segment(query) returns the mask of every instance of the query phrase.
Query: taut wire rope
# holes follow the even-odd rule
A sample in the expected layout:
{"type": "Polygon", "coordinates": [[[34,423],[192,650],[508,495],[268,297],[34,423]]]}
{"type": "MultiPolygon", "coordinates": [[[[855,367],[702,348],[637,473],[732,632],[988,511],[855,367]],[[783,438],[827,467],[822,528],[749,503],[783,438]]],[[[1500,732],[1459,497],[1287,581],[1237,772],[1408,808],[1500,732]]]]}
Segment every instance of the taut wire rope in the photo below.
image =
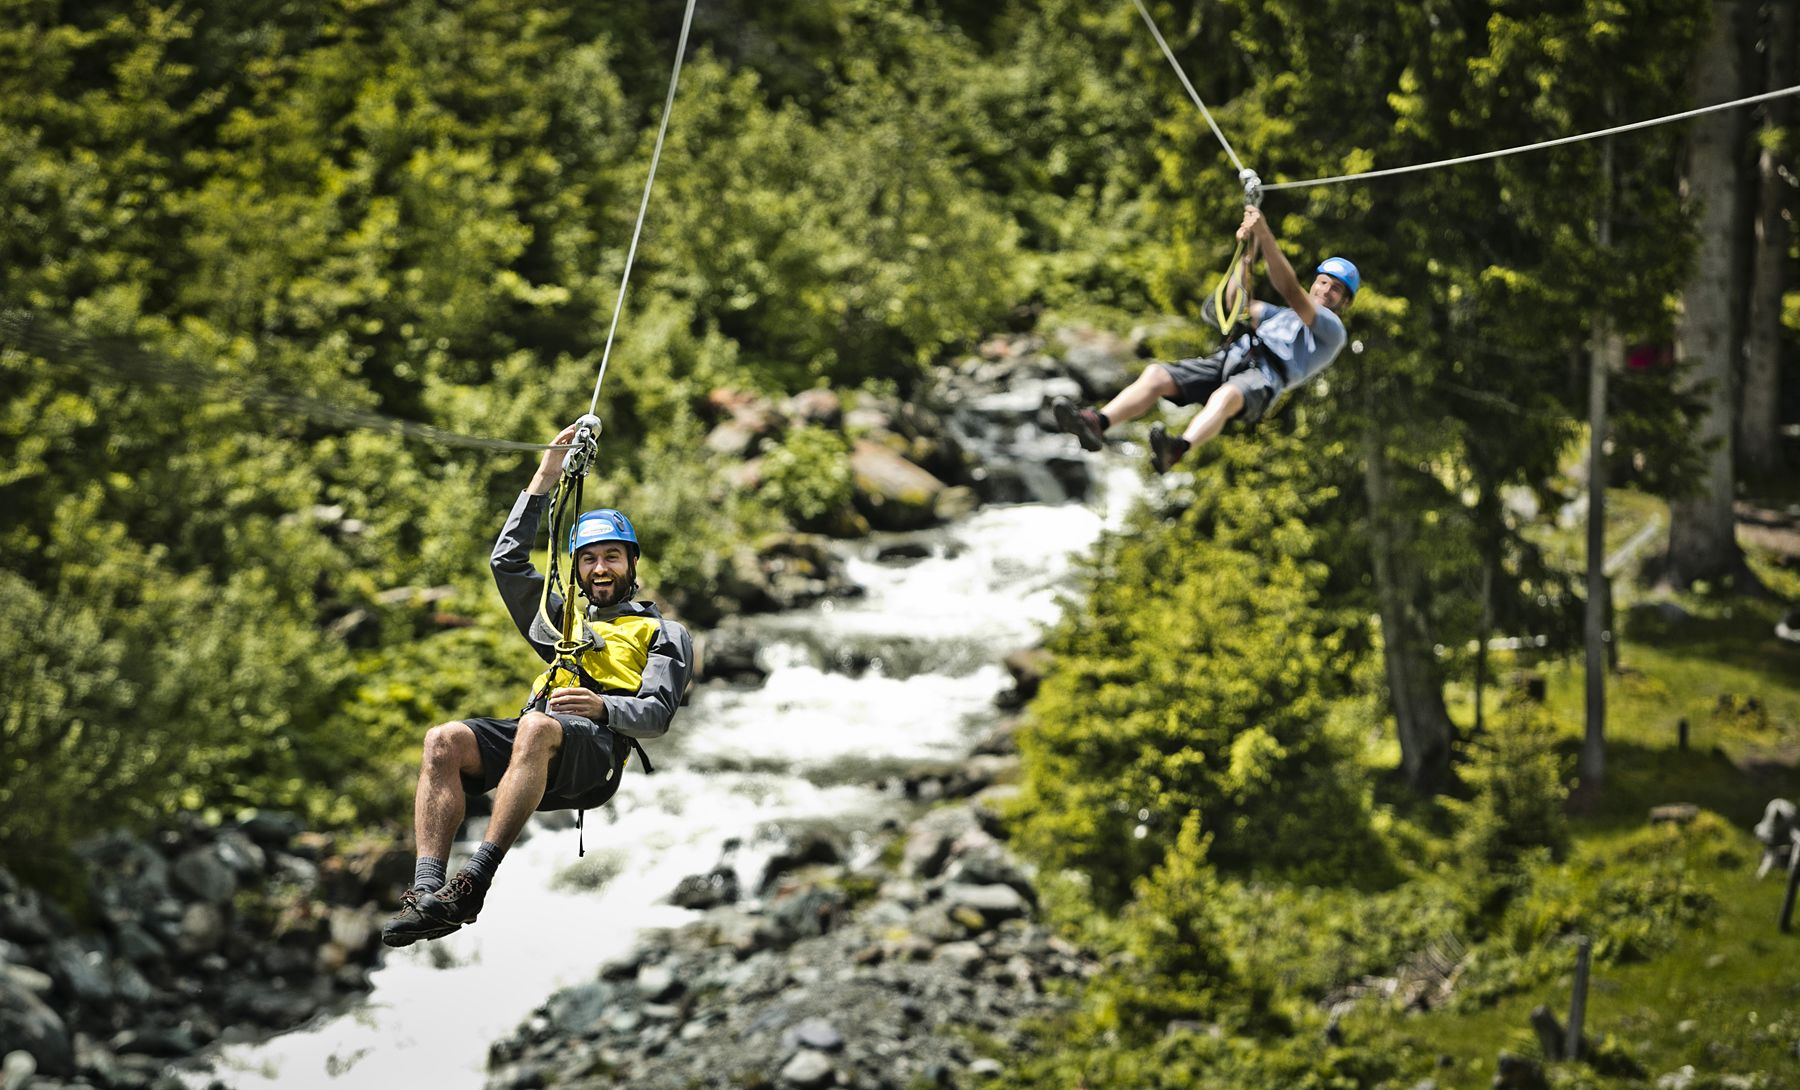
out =
{"type": "Polygon", "coordinates": [[[650,165],[624,267],[589,411],[589,415],[596,414],[601,389],[625,297],[628,282],[643,225],[675,98],[696,0],[687,1],[665,103],[650,165]]]}
{"type": "Polygon", "coordinates": [[[1480,153],[1429,162],[1314,179],[1264,184],[1262,188],[1267,191],[1296,189],[1391,176],[1492,159],[1609,136],[1688,119],[1706,114],[1750,105],[1800,92],[1800,85],[1788,87],[1655,118],[1629,123],[1595,131],[1480,153]]]}
{"type": "Polygon", "coordinates": [[[1133,0],[1133,3],[1192,100],[1201,112],[1206,122],[1241,176],[1246,169],[1227,140],[1168,45],[1142,0],[1133,0]]]}

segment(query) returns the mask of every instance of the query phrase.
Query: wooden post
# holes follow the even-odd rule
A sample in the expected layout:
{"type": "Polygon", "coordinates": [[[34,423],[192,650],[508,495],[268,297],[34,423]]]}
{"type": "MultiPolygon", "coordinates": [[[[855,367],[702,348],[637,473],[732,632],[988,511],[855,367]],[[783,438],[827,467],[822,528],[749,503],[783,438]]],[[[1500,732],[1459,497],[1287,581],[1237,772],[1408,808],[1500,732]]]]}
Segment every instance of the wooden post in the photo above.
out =
{"type": "Polygon", "coordinates": [[[1581,1056],[1591,948],[1591,939],[1584,935],[1577,938],[1577,955],[1570,1014],[1564,1054],[1569,1060],[1579,1060],[1581,1056]]]}
{"type": "Polygon", "coordinates": [[[1797,891],[1800,891],[1800,838],[1797,838],[1793,849],[1790,853],[1787,884],[1779,919],[1779,930],[1783,933],[1789,932],[1797,891]]]}
{"type": "Polygon", "coordinates": [[[1678,722],[1678,749],[1683,752],[1687,751],[1689,747],[1689,721],[1685,718],[1681,718],[1678,722]]]}

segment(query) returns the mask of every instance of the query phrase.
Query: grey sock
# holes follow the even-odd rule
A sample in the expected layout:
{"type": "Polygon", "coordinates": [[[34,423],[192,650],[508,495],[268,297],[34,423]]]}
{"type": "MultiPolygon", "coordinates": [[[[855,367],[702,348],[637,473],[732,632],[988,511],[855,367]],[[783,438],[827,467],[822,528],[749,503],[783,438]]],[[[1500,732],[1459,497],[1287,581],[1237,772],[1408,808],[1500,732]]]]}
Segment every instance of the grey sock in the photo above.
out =
{"type": "Polygon", "coordinates": [[[491,884],[495,872],[505,854],[505,850],[490,842],[482,841],[460,873],[466,873],[474,880],[484,886],[491,884]]]}
{"type": "Polygon", "coordinates": [[[446,880],[446,860],[421,855],[416,859],[412,889],[434,892],[442,887],[446,880]]]}

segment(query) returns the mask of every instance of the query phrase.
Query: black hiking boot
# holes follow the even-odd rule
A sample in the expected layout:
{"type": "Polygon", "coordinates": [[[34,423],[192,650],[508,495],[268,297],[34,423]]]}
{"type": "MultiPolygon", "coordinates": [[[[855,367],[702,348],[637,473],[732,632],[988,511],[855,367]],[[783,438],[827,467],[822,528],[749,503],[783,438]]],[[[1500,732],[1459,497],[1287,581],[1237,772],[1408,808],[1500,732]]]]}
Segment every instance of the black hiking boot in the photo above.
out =
{"type": "Polygon", "coordinates": [[[1052,412],[1059,429],[1076,437],[1082,448],[1091,452],[1097,452],[1103,449],[1103,429],[1097,412],[1093,408],[1078,407],[1067,397],[1056,397],[1052,403],[1052,412]]]}
{"type": "Polygon", "coordinates": [[[382,929],[382,943],[391,948],[405,947],[421,939],[428,940],[437,939],[460,929],[461,923],[447,924],[427,918],[419,911],[419,902],[427,891],[412,887],[403,893],[401,910],[385,922],[382,929]]]}
{"type": "Polygon", "coordinates": [[[466,871],[460,871],[439,890],[421,895],[418,901],[418,911],[425,920],[454,929],[464,924],[473,923],[484,904],[487,885],[470,878],[466,871]]]}
{"type": "Polygon", "coordinates": [[[1177,464],[1190,448],[1188,441],[1182,438],[1169,436],[1164,425],[1160,421],[1152,424],[1149,430],[1149,438],[1152,466],[1157,474],[1161,475],[1177,464]]]}

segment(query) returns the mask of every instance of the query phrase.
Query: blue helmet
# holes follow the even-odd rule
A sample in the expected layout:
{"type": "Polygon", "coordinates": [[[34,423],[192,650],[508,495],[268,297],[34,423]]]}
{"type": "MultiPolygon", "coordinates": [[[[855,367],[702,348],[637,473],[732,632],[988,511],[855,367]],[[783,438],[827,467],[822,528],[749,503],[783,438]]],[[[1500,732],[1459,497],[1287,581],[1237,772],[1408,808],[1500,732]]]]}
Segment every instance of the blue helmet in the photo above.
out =
{"type": "Polygon", "coordinates": [[[598,509],[581,513],[571,531],[569,551],[572,555],[587,545],[609,541],[619,541],[627,544],[634,559],[639,554],[640,548],[637,536],[629,519],[619,511],[612,509],[598,509]]]}
{"type": "Polygon", "coordinates": [[[1331,276],[1344,284],[1353,298],[1359,289],[1361,280],[1359,271],[1353,263],[1342,257],[1332,256],[1321,262],[1316,268],[1316,272],[1331,276]]]}

